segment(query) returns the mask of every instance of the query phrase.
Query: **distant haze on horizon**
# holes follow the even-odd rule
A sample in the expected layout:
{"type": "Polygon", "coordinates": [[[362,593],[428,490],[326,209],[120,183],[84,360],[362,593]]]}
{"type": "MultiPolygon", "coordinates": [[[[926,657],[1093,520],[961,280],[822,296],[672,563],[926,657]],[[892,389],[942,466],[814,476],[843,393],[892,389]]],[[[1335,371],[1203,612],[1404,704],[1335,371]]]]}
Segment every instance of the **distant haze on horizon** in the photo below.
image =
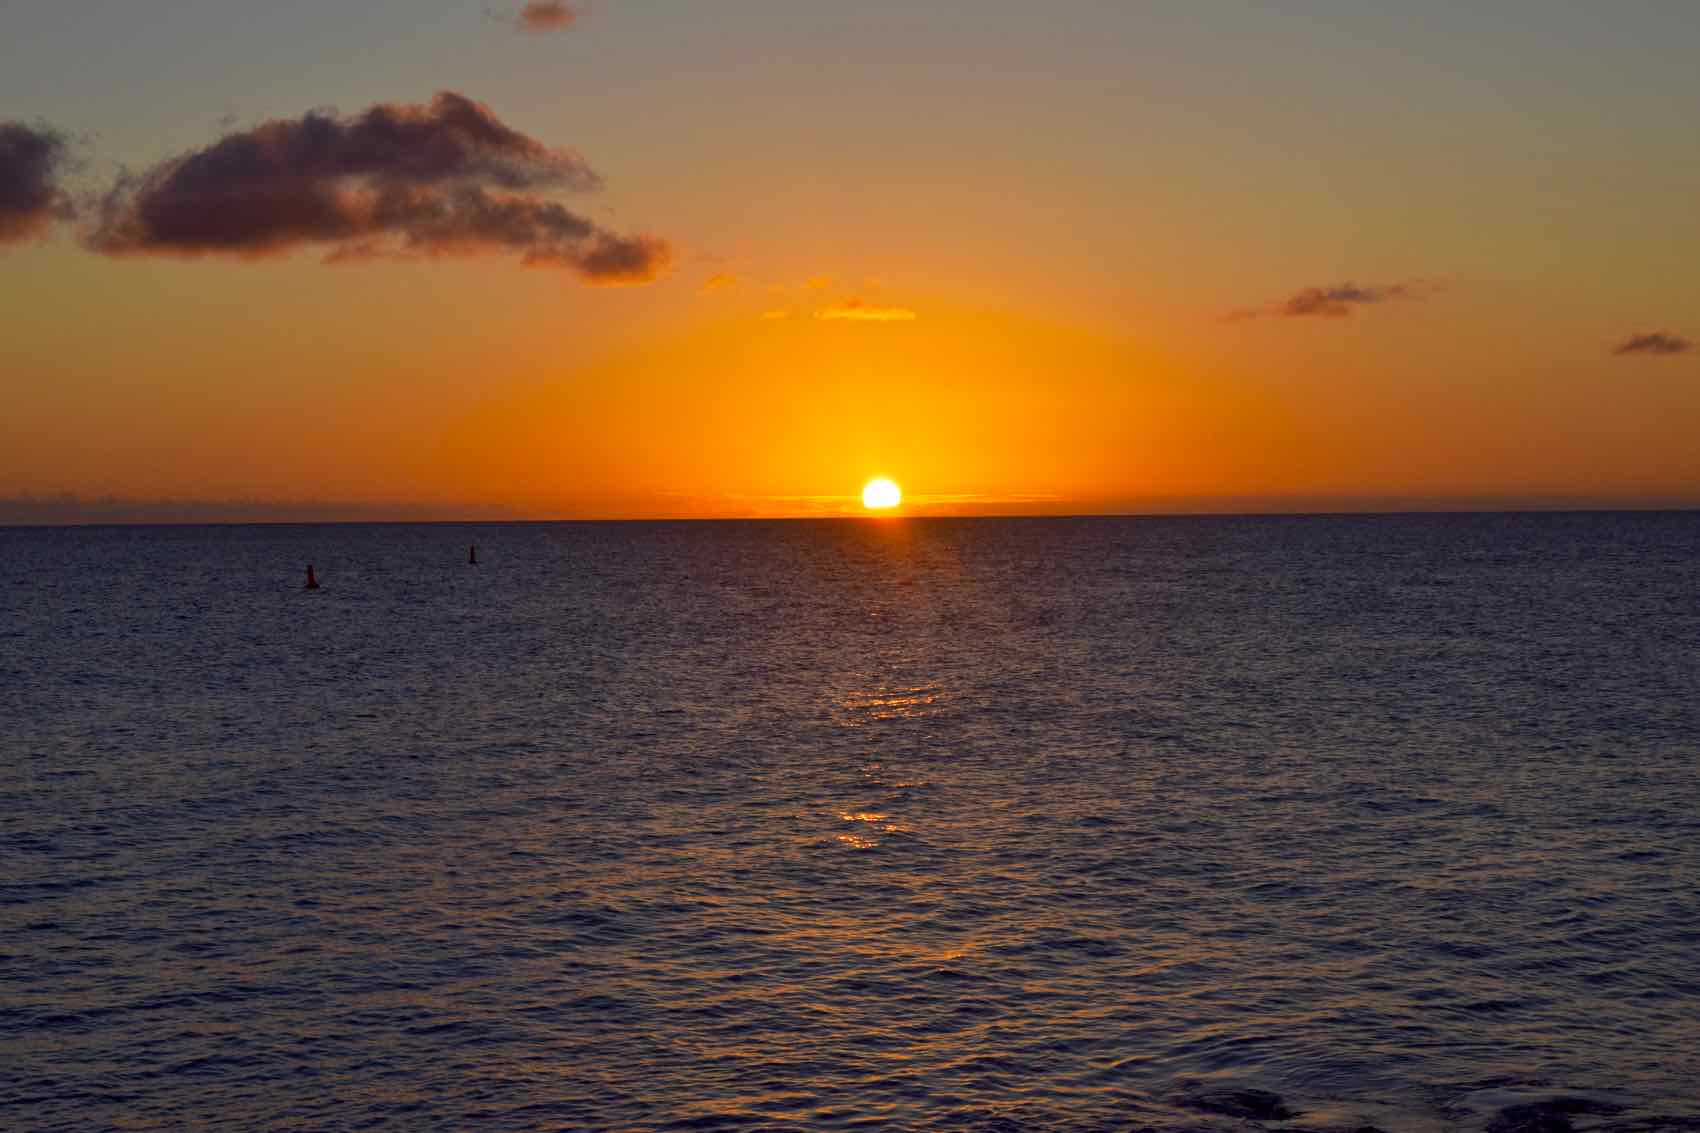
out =
{"type": "Polygon", "coordinates": [[[627,515],[617,511],[549,512],[470,504],[316,500],[158,500],[61,496],[0,499],[0,527],[63,526],[318,524],[480,524],[612,522],[778,522],[801,521],[903,522],[908,520],[1087,519],[1161,519],[1259,517],[1389,516],[1418,513],[1500,515],[1534,512],[1562,513],[1700,510],[1700,502],[1684,497],[1607,500],[1580,497],[1448,498],[1228,498],[1188,497],[1165,500],[1095,501],[1086,504],[993,501],[963,504],[910,503],[894,515],[872,515],[850,499],[826,501],[784,509],[728,503],[715,510],[700,501],[681,502],[668,511],[634,506],[627,515]]]}
{"type": "Polygon", "coordinates": [[[0,523],[150,521],[199,516],[310,519],[757,517],[854,514],[863,481],[884,474],[903,484],[910,514],[1058,514],[1700,506],[1700,218],[1691,108],[1700,104],[1700,8],[1674,0],[1620,3],[1174,2],[690,0],[572,4],[190,0],[162,12],[109,0],[13,0],[0,23],[15,52],[0,82],[0,523]]]}

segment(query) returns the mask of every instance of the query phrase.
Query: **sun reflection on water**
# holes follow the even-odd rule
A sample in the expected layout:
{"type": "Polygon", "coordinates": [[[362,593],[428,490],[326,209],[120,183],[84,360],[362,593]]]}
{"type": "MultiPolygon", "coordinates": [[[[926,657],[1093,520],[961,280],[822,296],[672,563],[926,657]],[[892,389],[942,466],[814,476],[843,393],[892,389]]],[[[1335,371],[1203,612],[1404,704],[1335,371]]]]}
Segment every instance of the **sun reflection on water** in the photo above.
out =
{"type": "Polygon", "coordinates": [[[836,834],[836,840],[856,849],[870,849],[880,844],[880,839],[873,836],[875,832],[886,834],[901,834],[905,829],[898,823],[891,820],[891,816],[883,812],[867,811],[840,811],[837,816],[842,822],[856,824],[858,830],[836,834]]]}
{"type": "MultiPolygon", "coordinates": [[[[862,728],[888,723],[920,720],[945,713],[953,697],[943,686],[918,673],[894,679],[892,674],[865,671],[844,674],[850,678],[830,695],[829,702],[843,727],[862,728]]],[[[883,844],[889,836],[912,835],[912,828],[887,809],[892,802],[901,803],[912,789],[929,787],[930,782],[905,776],[900,782],[887,782],[882,765],[876,758],[859,766],[861,785],[829,812],[848,828],[832,832],[833,841],[855,850],[871,850],[883,844]]]]}
{"type": "Polygon", "coordinates": [[[853,717],[880,721],[923,718],[942,712],[949,699],[948,694],[937,684],[890,686],[851,692],[840,699],[839,706],[853,717]]]}

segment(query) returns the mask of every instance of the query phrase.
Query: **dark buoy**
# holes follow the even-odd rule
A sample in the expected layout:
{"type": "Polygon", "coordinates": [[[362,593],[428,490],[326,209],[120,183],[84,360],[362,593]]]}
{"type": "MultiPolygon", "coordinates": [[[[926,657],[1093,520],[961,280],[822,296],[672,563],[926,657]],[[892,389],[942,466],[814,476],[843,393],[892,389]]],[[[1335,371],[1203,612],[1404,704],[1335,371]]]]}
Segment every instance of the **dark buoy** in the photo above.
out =
{"type": "Polygon", "coordinates": [[[306,569],[307,575],[307,579],[304,589],[313,590],[320,588],[316,578],[314,568],[312,564],[308,564],[306,569]]]}
{"type": "Polygon", "coordinates": [[[469,565],[478,565],[476,550],[476,545],[471,545],[469,553],[469,565]]]}

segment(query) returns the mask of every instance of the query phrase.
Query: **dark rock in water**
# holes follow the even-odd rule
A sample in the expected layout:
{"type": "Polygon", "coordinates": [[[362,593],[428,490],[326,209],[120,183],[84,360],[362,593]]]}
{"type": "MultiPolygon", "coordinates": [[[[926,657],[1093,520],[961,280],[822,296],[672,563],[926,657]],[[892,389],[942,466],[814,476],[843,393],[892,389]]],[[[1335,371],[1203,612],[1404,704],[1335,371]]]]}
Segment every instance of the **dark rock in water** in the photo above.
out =
{"type": "Polygon", "coordinates": [[[1191,1095],[1183,1099],[1183,1104],[1198,1111],[1251,1120],[1285,1120],[1297,1116],[1297,1112],[1287,1108],[1279,1095],[1263,1090],[1222,1090],[1191,1095]]]}
{"type": "Polygon", "coordinates": [[[1607,1103],[1581,1098],[1557,1098],[1543,1101],[1510,1106],[1500,1110],[1497,1116],[1487,1125],[1487,1133],[1573,1133],[1574,1127],[1569,1119],[1573,1115],[1609,1115],[1621,1112],[1621,1107],[1607,1103]]]}

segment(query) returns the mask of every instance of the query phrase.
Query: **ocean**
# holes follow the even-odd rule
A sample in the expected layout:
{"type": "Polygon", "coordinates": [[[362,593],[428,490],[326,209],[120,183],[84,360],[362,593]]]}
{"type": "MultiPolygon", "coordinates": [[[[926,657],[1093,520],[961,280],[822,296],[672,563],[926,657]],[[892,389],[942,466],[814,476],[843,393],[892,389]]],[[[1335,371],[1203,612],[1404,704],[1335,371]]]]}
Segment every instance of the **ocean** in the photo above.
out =
{"type": "Polygon", "coordinates": [[[9,1130],[1336,1130],[1650,1133],[1700,1122],[1700,513],[0,529],[0,1127],[9,1130]]]}

